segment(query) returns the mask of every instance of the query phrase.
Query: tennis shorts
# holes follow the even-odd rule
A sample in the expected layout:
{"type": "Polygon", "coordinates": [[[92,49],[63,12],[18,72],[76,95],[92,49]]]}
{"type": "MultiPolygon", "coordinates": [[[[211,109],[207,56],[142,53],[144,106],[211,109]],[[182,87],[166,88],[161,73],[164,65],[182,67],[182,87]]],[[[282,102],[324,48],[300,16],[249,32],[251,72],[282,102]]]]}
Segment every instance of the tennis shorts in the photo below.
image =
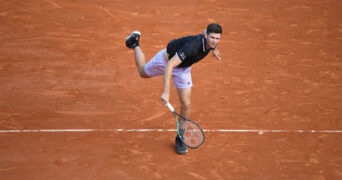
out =
{"type": "MultiPolygon", "coordinates": [[[[163,54],[165,53],[166,49],[163,49],[156,54],[144,67],[144,69],[146,73],[149,77],[153,77],[161,75],[164,75],[164,71],[165,67],[167,64],[167,60],[165,59],[163,54]]],[[[175,87],[180,89],[193,87],[192,86],[191,69],[191,67],[178,67],[174,68],[172,73],[172,77],[175,87]]]]}

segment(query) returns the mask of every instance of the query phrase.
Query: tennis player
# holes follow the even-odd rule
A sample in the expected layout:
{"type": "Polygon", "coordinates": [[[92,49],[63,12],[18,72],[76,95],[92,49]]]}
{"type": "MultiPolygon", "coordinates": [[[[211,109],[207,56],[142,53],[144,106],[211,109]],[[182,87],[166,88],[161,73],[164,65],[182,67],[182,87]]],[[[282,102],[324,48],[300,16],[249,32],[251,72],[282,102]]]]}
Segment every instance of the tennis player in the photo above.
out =
{"type": "MultiPolygon", "coordinates": [[[[222,32],[222,26],[216,23],[210,23],[207,27],[203,34],[200,34],[192,36],[181,37],[181,38],[172,40],[168,43],[167,48],[161,50],[146,64],[145,56],[139,44],[141,33],[138,31],[133,31],[126,39],[126,46],[129,48],[134,50],[134,55],[135,61],[139,74],[142,78],[150,78],[155,76],[164,75],[164,90],[161,95],[161,101],[163,105],[169,102],[170,96],[171,76],[177,90],[180,102],[180,114],[190,119],[191,109],[191,89],[192,85],[191,70],[191,66],[206,57],[211,50],[217,61],[221,59],[219,51],[216,47],[221,38],[222,32]]],[[[187,148],[177,134],[175,142],[177,154],[187,154],[187,148]]]]}

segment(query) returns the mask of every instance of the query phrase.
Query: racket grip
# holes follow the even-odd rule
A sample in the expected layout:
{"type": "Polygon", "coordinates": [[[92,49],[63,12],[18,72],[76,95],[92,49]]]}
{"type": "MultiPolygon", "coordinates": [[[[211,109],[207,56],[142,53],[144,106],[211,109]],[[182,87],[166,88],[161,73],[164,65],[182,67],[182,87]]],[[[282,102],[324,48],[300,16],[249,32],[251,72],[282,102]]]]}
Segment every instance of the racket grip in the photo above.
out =
{"type": "Polygon", "coordinates": [[[173,112],[175,111],[173,106],[172,106],[168,101],[166,105],[172,113],[173,112]]]}

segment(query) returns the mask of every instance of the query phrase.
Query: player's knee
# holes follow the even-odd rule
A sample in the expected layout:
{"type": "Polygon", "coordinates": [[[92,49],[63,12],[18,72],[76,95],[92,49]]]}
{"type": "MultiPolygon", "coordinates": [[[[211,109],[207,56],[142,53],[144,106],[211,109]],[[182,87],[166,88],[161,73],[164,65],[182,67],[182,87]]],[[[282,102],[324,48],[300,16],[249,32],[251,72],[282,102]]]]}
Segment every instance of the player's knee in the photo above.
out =
{"type": "Polygon", "coordinates": [[[190,111],[191,109],[191,102],[189,101],[181,101],[181,106],[182,110],[186,112],[186,111],[190,111]]]}
{"type": "Polygon", "coordinates": [[[144,68],[139,68],[139,72],[138,72],[140,77],[143,78],[149,78],[149,77],[144,70],[144,68]]]}
{"type": "Polygon", "coordinates": [[[142,78],[149,78],[146,74],[139,72],[139,76],[142,78]]]}

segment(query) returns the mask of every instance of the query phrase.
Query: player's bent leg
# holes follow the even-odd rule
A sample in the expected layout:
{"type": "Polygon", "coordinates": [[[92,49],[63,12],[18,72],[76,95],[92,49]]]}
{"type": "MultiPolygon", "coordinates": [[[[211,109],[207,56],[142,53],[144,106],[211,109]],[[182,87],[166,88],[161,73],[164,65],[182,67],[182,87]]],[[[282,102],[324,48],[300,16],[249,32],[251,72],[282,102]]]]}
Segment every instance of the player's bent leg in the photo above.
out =
{"type": "Polygon", "coordinates": [[[129,48],[134,50],[134,57],[137,69],[140,76],[140,77],[144,78],[148,78],[148,76],[144,70],[144,67],[146,63],[145,56],[139,44],[139,42],[141,34],[139,31],[133,31],[126,39],[126,46],[129,48]]]}
{"type": "Polygon", "coordinates": [[[134,49],[134,54],[136,66],[140,77],[144,78],[148,78],[149,77],[146,73],[144,69],[144,67],[146,63],[145,56],[140,46],[136,46],[134,49]]]}
{"type": "Polygon", "coordinates": [[[177,90],[179,98],[180,104],[180,114],[186,117],[186,118],[190,118],[191,112],[191,87],[187,88],[178,88],[177,90]]]}

